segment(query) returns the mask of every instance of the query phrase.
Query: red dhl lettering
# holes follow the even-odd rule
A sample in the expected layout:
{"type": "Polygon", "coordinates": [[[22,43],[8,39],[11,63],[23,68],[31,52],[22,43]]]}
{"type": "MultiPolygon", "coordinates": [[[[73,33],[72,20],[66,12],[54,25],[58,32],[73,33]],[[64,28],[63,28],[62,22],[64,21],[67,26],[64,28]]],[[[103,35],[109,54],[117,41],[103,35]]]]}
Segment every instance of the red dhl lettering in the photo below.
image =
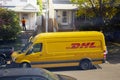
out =
{"type": "Polygon", "coordinates": [[[67,49],[71,49],[82,48],[95,48],[96,46],[95,47],[95,42],[89,42],[85,43],[73,43],[72,42],[71,47],[67,47],[67,49]]]}

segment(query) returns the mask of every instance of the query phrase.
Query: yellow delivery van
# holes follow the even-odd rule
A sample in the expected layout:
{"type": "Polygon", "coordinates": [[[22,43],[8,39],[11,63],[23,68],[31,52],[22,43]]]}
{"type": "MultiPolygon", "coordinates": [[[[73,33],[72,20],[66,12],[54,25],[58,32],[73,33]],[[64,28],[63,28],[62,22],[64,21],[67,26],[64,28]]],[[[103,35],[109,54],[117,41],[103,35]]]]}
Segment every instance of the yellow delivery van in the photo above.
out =
{"type": "Polygon", "coordinates": [[[89,69],[95,64],[100,64],[105,62],[106,55],[106,51],[107,52],[105,43],[104,36],[101,32],[93,31],[86,31],[82,32],[57,32],[43,33],[39,34],[32,39],[18,52],[14,52],[12,55],[12,59],[14,63],[19,64],[19,66],[24,67],[44,67],[42,68],[49,67],[55,67],[76,66],[80,66],[82,70],[83,69],[89,69]]]}

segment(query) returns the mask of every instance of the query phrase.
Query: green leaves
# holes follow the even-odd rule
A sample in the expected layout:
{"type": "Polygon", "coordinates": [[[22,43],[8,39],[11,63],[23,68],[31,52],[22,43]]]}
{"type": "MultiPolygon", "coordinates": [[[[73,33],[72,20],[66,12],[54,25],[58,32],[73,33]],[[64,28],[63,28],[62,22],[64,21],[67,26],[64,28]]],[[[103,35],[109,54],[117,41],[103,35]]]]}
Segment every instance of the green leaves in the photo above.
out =
{"type": "Polygon", "coordinates": [[[111,22],[110,22],[113,17],[119,12],[120,12],[120,6],[119,8],[120,4],[120,0],[72,0],[70,1],[79,7],[77,8],[79,8],[77,12],[77,16],[80,16],[85,15],[87,19],[88,18],[92,18],[90,19],[95,18],[93,19],[97,18],[96,19],[95,21],[97,22],[93,22],[95,26],[99,25],[102,29],[107,25],[107,26],[110,25],[111,22]],[[97,23],[99,24],[96,24],[97,23]]]}
{"type": "Polygon", "coordinates": [[[40,13],[39,11],[38,15],[41,15],[42,11],[42,0],[37,0],[37,5],[39,5],[40,13]]]}
{"type": "Polygon", "coordinates": [[[16,38],[17,34],[20,32],[20,28],[19,21],[18,17],[14,11],[9,10],[1,8],[0,9],[0,39],[5,40],[10,40],[16,38]]]}
{"type": "Polygon", "coordinates": [[[117,12],[115,8],[116,5],[117,7],[119,3],[120,5],[120,0],[71,0],[71,2],[72,2],[78,6],[79,10],[77,14],[79,16],[84,14],[87,13],[87,16],[92,16],[96,17],[97,15],[101,15],[102,14],[104,18],[105,16],[106,18],[106,16],[110,18],[115,15],[116,11],[117,12]]]}

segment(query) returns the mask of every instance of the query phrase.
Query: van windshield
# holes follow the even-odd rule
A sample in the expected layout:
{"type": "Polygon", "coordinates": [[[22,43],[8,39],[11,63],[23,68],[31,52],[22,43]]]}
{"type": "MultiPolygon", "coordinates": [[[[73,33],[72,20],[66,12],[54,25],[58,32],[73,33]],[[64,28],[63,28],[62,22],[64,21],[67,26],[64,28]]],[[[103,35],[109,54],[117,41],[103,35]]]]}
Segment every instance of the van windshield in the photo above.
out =
{"type": "Polygon", "coordinates": [[[25,45],[21,50],[21,53],[23,53],[34,43],[31,42],[29,42],[26,44],[25,45]]]}

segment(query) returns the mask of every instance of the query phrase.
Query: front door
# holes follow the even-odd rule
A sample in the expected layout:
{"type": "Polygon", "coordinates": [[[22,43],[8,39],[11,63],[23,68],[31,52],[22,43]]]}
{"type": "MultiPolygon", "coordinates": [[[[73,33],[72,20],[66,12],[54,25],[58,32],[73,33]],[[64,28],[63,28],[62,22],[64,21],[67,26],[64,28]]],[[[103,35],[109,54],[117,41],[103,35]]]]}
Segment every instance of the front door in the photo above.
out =
{"type": "Polygon", "coordinates": [[[29,27],[29,14],[25,13],[23,13],[21,17],[22,17],[21,20],[24,16],[24,18],[26,21],[26,28],[28,31],[29,27]]]}

